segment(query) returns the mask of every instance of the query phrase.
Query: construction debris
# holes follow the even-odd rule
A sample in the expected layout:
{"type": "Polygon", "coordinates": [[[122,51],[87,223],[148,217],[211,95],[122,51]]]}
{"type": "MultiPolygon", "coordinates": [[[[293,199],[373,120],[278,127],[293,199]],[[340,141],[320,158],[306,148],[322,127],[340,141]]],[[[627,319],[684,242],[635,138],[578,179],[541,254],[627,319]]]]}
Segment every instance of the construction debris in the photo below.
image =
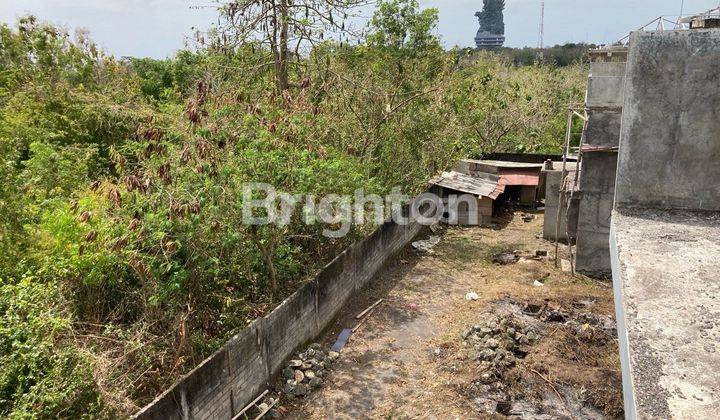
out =
{"type": "Polygon", "coordinates": [[[331,350],[334,352],[338,352],[339,353],[345,345],[349,339],[351,334],[352,334],[352,330],[347,328],[342,330],[338,337],[336,341],[333,345],[331,350]]]}
{"type": "Polygon", "coordinates": [[[383,299],[379,299],[373,304],[364,310],[355,317],[355,318],[359,320],[360,319],[367,314],[378,305],[383,301],[383,299]]]}
{"type": "Polygon", "coordinates": [[[528,223],[536,219],[536,216],[531,214],[523,214],[522,216],[522,220],[526,223],[528,223]]]}
{"type": "Polygon", "coordinates": [[[534,327],[521,324],[515,317],[508,315],[506,316],[499,316],[484,323],[469,328],[462,333],[463,344],[473,348],[472,359],[479,362],[479,379],[472,384],[477,390],[477,394],[483,396],[473,399],[479,411],[491,415],[500,412],[507,412],[510,408],[510,397],[504,390],[505,388],[501,382],[503,373],[516,364],[516,359],[525,357],[530,347],[540,336],[534,327]]]}
{"type": "Polygon", "coordinates": [[[269,397],[269,390],[265,390],[263,393],[245,407],[233,417],[233,420],[244,418],[246,419],[251,417],[258,419],[267,416],[271,418],[280,418],[284,409],[281,407],[276,409],[275,405],[279,402],[278,398],[269,397]]]}
{"type": "Polygon", "coordinates": [[[323,384],[323,379],[328,369],[339,356],[337,352],[331,351],[326,354],[322,349],[320,344],[314,343],[308,347],[306,351],[298,354],[296,359],[290,360],[286,368],[282,371],[282,375],[285,381],[283,388],[283,393],[290,398],[304,397],[308,395],[313,389],[317,388],[323,384]]]}
{"type": "Polygon", "coordinates": [[[413,248],[419,251],[424,252],[432,252],[432,248],[436,246],[440,241],[440,237],[434,235],[429,237],[425,240],[416,241],[411,244],[413,248]]]}
{"type": "Polygon", "coordinates": [[[508,265],[516,263],[520,258],[517,253],[503,252],[498,254],[493,257],[493,262],[500,265],[508,265]]]}

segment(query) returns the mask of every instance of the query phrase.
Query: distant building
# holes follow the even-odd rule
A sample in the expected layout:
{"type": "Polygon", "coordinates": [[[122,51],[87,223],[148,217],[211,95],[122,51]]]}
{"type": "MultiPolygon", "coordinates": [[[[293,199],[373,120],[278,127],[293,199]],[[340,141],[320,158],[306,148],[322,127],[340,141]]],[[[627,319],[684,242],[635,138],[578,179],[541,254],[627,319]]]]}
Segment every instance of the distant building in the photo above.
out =
{"type": "Polygon", "coordinates": [[[502,47],[505,41],[505,36],[503,35],[493,34],[489,32],[479,29],[475,37],[475,41],[476,47],[482,49],[502,47]]]}

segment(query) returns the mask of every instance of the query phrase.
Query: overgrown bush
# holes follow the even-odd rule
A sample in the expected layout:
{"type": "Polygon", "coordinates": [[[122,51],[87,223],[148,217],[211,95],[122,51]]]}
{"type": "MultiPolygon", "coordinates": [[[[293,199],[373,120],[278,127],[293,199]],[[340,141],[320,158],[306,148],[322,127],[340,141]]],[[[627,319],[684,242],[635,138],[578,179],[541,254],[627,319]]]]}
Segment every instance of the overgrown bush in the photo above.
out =
{"type": "Polygon", "coordinates": [[[415,0],[382,1],[366,39],[355,45],[325,40],[285,63],[287,89],[280,91],[272,60],[273,50],[251,39],[239,42],[233,33],[210,32],[218,38],[166,60],[132,59],[119,61],[102,53],[82,32],[74,38],[61,29],[24,17],[16,27],[0,26],[0,178],[0,266],[1,290],[0,415],[15,417],[98,417],[130,414],[160,393],[252,320],[263,315],[345,247],[374,228],[373,223],[355,226],[343,239],[322,236],[323,225],[305,225],[298,210],[287,225],[253,227],[242,224],[244,183],[266,183],[292,195],[352,194],[360,187],[368,194],[387,194],[396,186],[411,194],[423,190],[429,178],[464,156],[496,151],[558,151],[564,134],[565,109],[569,101],[582,98],[583,68],[540,65],[517,67],[497,54],[482,54],[474,64],[459,59],[458,51],[444,51],[433,33],[438,13],[420,10],[415,0]]]}
{"type": "Polygon", "coordinates": [[[27,277],[15,282],[0,280],[0,367],[0,416],[11,418],[51,418],[59,416],[70,418],[87,418],[99,416],[105,410],[93,377],[92,360],[75,347],[73,339],[72,316],[56,284],[27,277]]]}

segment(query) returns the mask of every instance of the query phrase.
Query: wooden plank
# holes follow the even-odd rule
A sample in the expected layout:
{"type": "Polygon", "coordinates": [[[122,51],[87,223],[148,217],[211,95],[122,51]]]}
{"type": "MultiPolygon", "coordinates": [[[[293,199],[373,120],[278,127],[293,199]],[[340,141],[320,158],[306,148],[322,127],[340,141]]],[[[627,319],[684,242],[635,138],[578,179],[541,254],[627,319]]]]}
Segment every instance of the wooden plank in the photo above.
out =
{"type": "Polygon", "coordinates": [[[364,310],[354,318],[359,320],[361,318],[379,304],[384,300],[382,299],[380,299],[364,310]]]}
{"type": "Polygon", "coordinates": [[[237,414],[232,418],[232,420],[236,420],[240,418],[240,417],[244,415],[246,416],[246,412],[251,408],[269,392],[269,390],[265,390],[263,393],[245,407],[237,414]]]}

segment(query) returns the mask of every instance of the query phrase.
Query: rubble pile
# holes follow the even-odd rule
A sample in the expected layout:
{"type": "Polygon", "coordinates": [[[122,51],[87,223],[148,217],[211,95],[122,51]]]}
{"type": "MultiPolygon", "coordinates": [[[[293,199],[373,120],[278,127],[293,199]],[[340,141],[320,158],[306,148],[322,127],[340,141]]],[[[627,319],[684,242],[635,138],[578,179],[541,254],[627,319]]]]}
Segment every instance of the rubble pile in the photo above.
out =
{"type": "Polygon", "coordinates": [[[339,357],[338,353],[332,351],[325,353],[320,345],[316,343],[309,346],[307,350],[298,354],[297,358],[290,360],[287,367],[282,371],[282,375],[285,381],[283,388],[283,393],[290,398],[303,397],[309,394],[311,390],[317,388],[323,384],[323,378],[331,364],[339,357]]]}
{"type": "Polygon", "coordinates": [[[516,357],[524,357],[527,353],[523,348],[532,344],[540,338],[538,332],[533,326],[521,325],[513,316],[504,315],[467,329],[461,334],[465,344],[473,347],[473,359],[479,361],[482,370],[481,381],[489,383],[499,380],[501,372],[515,365],[516,357]]]}
{"type": "Polygon", "coordinates": [[[535,317],[544,322],[559,323],[573,331],[578,338],[590,341],[602,341],[603,338],[608,339],[617,339],[616,321],[611,317],[606,315],[599,315],[589,312],[583,312],[545,305],[531,304],[527,304],[523,310],[523,314],[535,317]]]}
{"type": "Polygon", "coordinates": [[[474,360],[479,362],[479,379],[473,383],[474,394],[481,396],[474,399],[478,409],[486,413],[491,414],[508,411],[511,406],[509,397],[505,391],[505,386],[502,382],[502,374],[515,365],[517,358],[525,358],[530,346],[541,338],[535,327],[521,324],[513,315],[501,315],[486,322],[469,328],[462,333],[463,345],[472,346],[471,356],[474,360]]]}
{"type": "Polygon", "coordinates": [[[493,256],[493,263],[500,265],[508,265],[516,263],[520,259],[519,252],[503,252],[493,256]]]}
{"type": "Polygon", "coordinates": [[[548,250],[536,250],[533,252],[518,250],[511,251],[506,251],[493,255],[492,262],[498,265],[510,265],[519,262],[540,261],[548,258],[548,250]]]}
{"type": "Polygon", "coordinates": [[[593,314],[593,313],[584,312],[578,314],[572,319],[566,322],[566,326],[572,329],[577,337],[588,342],[603,342],[609,340],[613,340],[617,339],[617,326],[615,321],[612,317],[593,314]]]}

